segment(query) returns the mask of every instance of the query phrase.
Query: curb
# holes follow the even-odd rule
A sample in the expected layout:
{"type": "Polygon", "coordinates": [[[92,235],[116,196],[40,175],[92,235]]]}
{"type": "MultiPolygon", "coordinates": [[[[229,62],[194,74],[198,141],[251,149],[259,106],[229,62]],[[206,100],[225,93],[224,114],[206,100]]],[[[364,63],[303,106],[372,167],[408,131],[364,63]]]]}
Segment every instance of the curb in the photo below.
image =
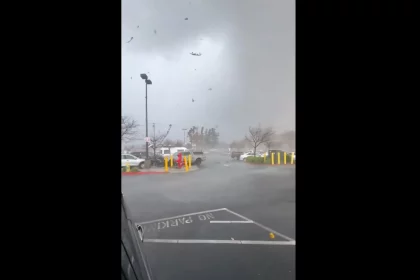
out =
{"type": "Polygon", "coordinates": [[[124,176],[141,175],[158,174],[166,174],[169,172],[153,171],[146,171],[144,172],[122,172],[123,177],[124,176]]]}
{"type": "Polygon", "coordinates": [[[280,167],[281,166],[286,166],[288,167],[293,166],[297,166],[294,164],[273,164],[275,165],[270,164],[254,163],[244,162],[247,164],[253,165],[266,166],[276,166],[280,167]]]}
{"type": "Polygon", "coordinates": [[[171,172],[170,168],[168,173],[175,174],[188,173],[200,170],[200,168],[195,169],[195,167],[193,170],[189,170],[187,173],[185,170],[185,168],[183,168],[182,171],[178,169],[174,169],[178,171],[173,172],[175,171],[174,170],[171,172]]]}
{"type": "Polygon", "coordinates": [[[149,171],[127,172],[122,172],[122,175],[125,176],[142,175],[159,174],[178,174],[185,173],[193,172],[199,170],[199,168],[191,170],[190,170],[187,172],[185,170],[185,169],[174,171],[171,172],[170,168],[168,171],[169,172],[161,171],[149,171]]]}

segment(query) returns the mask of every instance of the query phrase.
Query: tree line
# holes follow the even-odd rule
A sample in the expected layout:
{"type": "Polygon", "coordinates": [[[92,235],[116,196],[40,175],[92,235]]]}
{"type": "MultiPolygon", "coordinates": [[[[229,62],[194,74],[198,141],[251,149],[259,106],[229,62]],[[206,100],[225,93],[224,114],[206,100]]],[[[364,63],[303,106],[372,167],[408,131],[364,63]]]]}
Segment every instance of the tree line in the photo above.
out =
{"type": "Polygon", "coordinates": [[[189,129],[188,133],[188,137],[191,145],[193,146],[202,147],[200,148],[206,147],[213,148],[217,146],[219,142],[219,134],[216,130],[216,128],[204,128],[204,126],[200,128],[196,126],[194,126],[189,129]]]}
{"type": "Polygon", "coordinates": [[[254,155],[255,156],[258,147],[263,144],[269,150],[273,145],[273,144],[280,145],[284,144],[288,142],[295,142],[295,131],[288,131],[281,134],[279,136],[280,139],[274,139],[276,134],[274,130],[270,127],[263,128],[260,124],[254,127],[250,126],[248,132],[242,140],[237,141],[233,141],[230,146],[230,148],[235,149],[244,149],[248,144],[252,147],[254,155]]]}
{"type": "MultiPolygon", "coordinates": [[[[150,144],[152,149],[156,152],[156,148],[167,146],[180,147],[185,146],[188,148],[196,147],[205,148],[213,148],[219,144],[219,134],[216,130],[216,128],[209,128],[193,126],[189,129],[187,135],[188,135],[189,143],[185,143],[181,140],[172,140],[168,138],[172,125],[169,125],[168,130],[164,133],[155,133],[155,131],[149,131],[150,144]]],[[[127,142],[135,140],[138,133],[138,129],[140,125],[133,119],[127,116],[121,116],[121,141],[127,142]]]]}

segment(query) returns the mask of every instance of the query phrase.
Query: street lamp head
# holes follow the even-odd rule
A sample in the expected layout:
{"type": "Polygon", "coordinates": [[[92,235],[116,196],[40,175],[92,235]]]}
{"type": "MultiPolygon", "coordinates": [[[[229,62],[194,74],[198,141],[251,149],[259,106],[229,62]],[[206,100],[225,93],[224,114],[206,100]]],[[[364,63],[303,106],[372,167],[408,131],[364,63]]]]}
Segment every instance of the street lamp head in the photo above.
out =
{"type": "Polygon", "coordinates": [[[152,81],[148,79],[146,79],[146,84],[151,85],[152,83],[152,81]]]}
{"type": "Polygon", "coordinates": [[[140,77],[145,80],[149,79],[147,78],[149,77],[145,74],[140,74],[140,77]]]}

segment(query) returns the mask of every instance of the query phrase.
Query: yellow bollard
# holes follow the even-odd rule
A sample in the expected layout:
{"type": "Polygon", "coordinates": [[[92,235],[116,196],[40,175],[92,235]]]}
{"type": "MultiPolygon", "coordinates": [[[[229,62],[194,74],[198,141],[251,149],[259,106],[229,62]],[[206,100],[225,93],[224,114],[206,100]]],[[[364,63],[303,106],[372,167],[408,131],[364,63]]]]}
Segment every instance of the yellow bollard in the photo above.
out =
{"type": "Polygon", "coordinates": [[[284,152],[284,164],[287,164],[287,161],[286,152],[284,152]]]}
{"type": "Polygon", "coordinates": [[[280,156],[280,152],[277,153],[278,157],[277,156],[278,163],[276,164],[280,165],[280,158],[281,160],[280,156]]]}
{"type": "Polygon", "coordinates": [[[191,163],[192,165],[191,160],[192,162],[192,157],[190,153],[188,160],[189,160],[189,168],[191,168],[191,163]]]}
{"type": "Polygon", "coordinates": [[[166,157],[164,157],[164,164],[165,172],[168,172],[168,158],[166,157]]]}
{"type": "Polygon", "coordinates": [[[274,153],[271,153],[271,164],[274,165],[274,153]]]}
{"type": "Polygon", "coordinates": [[[170,167],[173,167],[173,156],[171,153],[170,158],[170,167]]]}
{"type": "Polygon", "coordinates": [[[264,164],[266,160],[266,155],[265,152],[263,156],[264,160],[264,164]]]}
{"type": "Polygon", "coordinates": [[[129,163],[126,163],[126,172],[130,172],[130,167],[129,163]]]}
{"type": "Polygon", "coordinates": [[[291,159],[291,164],[295,163],[294,162],[294,152],[292,152],[291,159]]]}
{"type": "Polygon", "coordinates": [[[184,157],[185,171],[188,172],[188,167],[187,158],[185,155],[184,157]]]}

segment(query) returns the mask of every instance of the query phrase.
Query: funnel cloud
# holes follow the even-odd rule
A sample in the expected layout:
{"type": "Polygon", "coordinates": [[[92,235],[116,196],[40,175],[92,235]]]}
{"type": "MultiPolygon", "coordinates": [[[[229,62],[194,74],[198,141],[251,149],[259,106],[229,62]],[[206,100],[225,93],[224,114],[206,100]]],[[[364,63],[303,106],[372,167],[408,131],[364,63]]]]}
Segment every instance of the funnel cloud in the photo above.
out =
{"type": "Polygon", "coordinates": [[[276,131],[294,130],[295,124],[295,1],[289,0],[270,1],[266,0],[181,0],[177,1],[165,0],[122,0],[122,113],[135,119],[142,125],[141,132],[145,133],[145,83],[140,77],[140,73],[147,73],[153,84],[148,87],[148,104],[149,134],[153,132],[150,123],[155,123],[156,131],[165,132],[171,123],[172,129],[168,137],[172,139],[183,139],[183,128],[198,127],[217,127],[221,141],[231,142],[236,139],[243,139],[250,125],[271,126],[276,131]]]}

